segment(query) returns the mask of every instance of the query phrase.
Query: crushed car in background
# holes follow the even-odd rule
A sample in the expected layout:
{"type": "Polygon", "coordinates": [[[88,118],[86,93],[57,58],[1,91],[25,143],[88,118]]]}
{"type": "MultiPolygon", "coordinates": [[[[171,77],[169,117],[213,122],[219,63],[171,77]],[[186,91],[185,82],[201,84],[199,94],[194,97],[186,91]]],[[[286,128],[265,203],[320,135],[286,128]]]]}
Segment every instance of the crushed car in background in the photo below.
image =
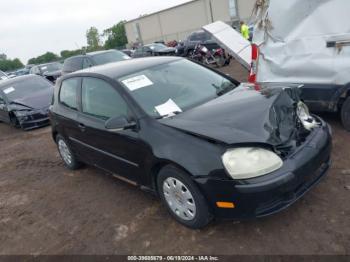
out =
{"type": "Polygon", "coordinates": [[[277,0],[258,0],[255,19],[256,25],[253,40],[253,64],[250,78],[251,82],[282,82],[297,83],[301,85],[301,97],[309,106],[311,110],[318,112],[322,111],[329,112],[340,112],[344,127],[350,132],[350,25],[349,20],[350,0],[332,0],[316,1],[294,0],[285,1],[277,0]]]}
{"type": "Polygon", "coordinates": [[[37,75],[28,75],[26,76],[20,76],[6,81],[0,82],[0,121],[11,124],[16,127],[26,130],[48,125],[49,123],[48,111],[52,98],[54,86],[47,80],[37,75]]]}

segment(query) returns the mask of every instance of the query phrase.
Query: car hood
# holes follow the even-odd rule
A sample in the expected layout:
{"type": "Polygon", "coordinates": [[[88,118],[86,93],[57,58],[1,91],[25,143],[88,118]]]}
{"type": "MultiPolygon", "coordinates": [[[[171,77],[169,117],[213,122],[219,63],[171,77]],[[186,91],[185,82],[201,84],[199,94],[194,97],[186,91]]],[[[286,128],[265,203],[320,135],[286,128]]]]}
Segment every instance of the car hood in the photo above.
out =
{"type": "Polygon", "coordinates": [[[261,143],[274,146],[281,145],[289,141],[296,128],[296,104],[299,99],[299,92],[297,88],[293,87],[287,89],[280,87],[252,87],[241,85],[233,91],[197,107],[182,113],[172,118],[161,119],[161,122],[166,125],[204,138],[228,144],[261,143]]]}
{"type": "Polygon", "coordinates": [[[14,99],[10,104],[10,109],[12,110],[16,110],[37,109],[43,109],[49,107],[51,103],[53,92],[53,88],[45,90],[38,92],[30,96],[24,97],[25,98],[14,99]]]}

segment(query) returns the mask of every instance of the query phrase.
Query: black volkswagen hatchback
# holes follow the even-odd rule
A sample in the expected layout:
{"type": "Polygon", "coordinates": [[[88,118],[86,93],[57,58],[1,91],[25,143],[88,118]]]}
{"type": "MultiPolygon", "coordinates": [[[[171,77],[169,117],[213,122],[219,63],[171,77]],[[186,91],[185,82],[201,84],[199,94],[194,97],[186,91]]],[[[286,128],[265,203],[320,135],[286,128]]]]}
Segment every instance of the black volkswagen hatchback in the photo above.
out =
{"type": "Polygon", "coordinates": [[[182,224],[192,228],[199,228],[208,224],[213,218],[244,219],[269,215],[284,209],[301,197],[324,176],[330,165],[331,143],[330,127],[321,119],[310,115],[306,106],[298,99],[298,87],[274,86],[250,86],[241,84],[228,76],[181,58],[158,57],[132,60],[96,67],[65,76],[58,81],[51,110],[52,134],[62,158],[68,168],[75,169],[83,163],[96,166],[126,181],[158,194],[173,217],[182,224]]]}

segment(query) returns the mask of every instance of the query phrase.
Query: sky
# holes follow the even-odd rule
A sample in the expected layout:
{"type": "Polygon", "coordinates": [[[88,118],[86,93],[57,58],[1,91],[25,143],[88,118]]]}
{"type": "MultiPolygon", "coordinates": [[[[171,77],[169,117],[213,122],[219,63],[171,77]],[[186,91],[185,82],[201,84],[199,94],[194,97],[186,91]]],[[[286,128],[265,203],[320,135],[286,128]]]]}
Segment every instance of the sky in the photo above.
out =
{"type": "Polygon", "coordinates": [[[12,0],[10,1],[0,0],[0,54],[5,53],[10,59],[19,58],[23,63],[27,63],[28,59],[38,56],[48,51],[58,54],[63,50],[71,50],[86,46],[86,31],[92,26],[97,27],[101,34],[104,29],[108,28],[122,20],[128,20],[186,2],[190,0],[83,0],[12,0]]]}

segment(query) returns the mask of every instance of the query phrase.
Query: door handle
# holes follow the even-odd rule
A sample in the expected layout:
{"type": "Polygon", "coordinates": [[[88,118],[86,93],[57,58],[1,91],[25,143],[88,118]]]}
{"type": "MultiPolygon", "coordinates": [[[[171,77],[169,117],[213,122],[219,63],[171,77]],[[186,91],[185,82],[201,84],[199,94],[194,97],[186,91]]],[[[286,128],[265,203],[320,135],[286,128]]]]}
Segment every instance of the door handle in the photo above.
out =
{"type": "Polygon", "coordinates": [[[85,125],[80,123],[78,126],[81,131],[84,132],[85,132],[86,128],[86,126],[85,125]]]}

